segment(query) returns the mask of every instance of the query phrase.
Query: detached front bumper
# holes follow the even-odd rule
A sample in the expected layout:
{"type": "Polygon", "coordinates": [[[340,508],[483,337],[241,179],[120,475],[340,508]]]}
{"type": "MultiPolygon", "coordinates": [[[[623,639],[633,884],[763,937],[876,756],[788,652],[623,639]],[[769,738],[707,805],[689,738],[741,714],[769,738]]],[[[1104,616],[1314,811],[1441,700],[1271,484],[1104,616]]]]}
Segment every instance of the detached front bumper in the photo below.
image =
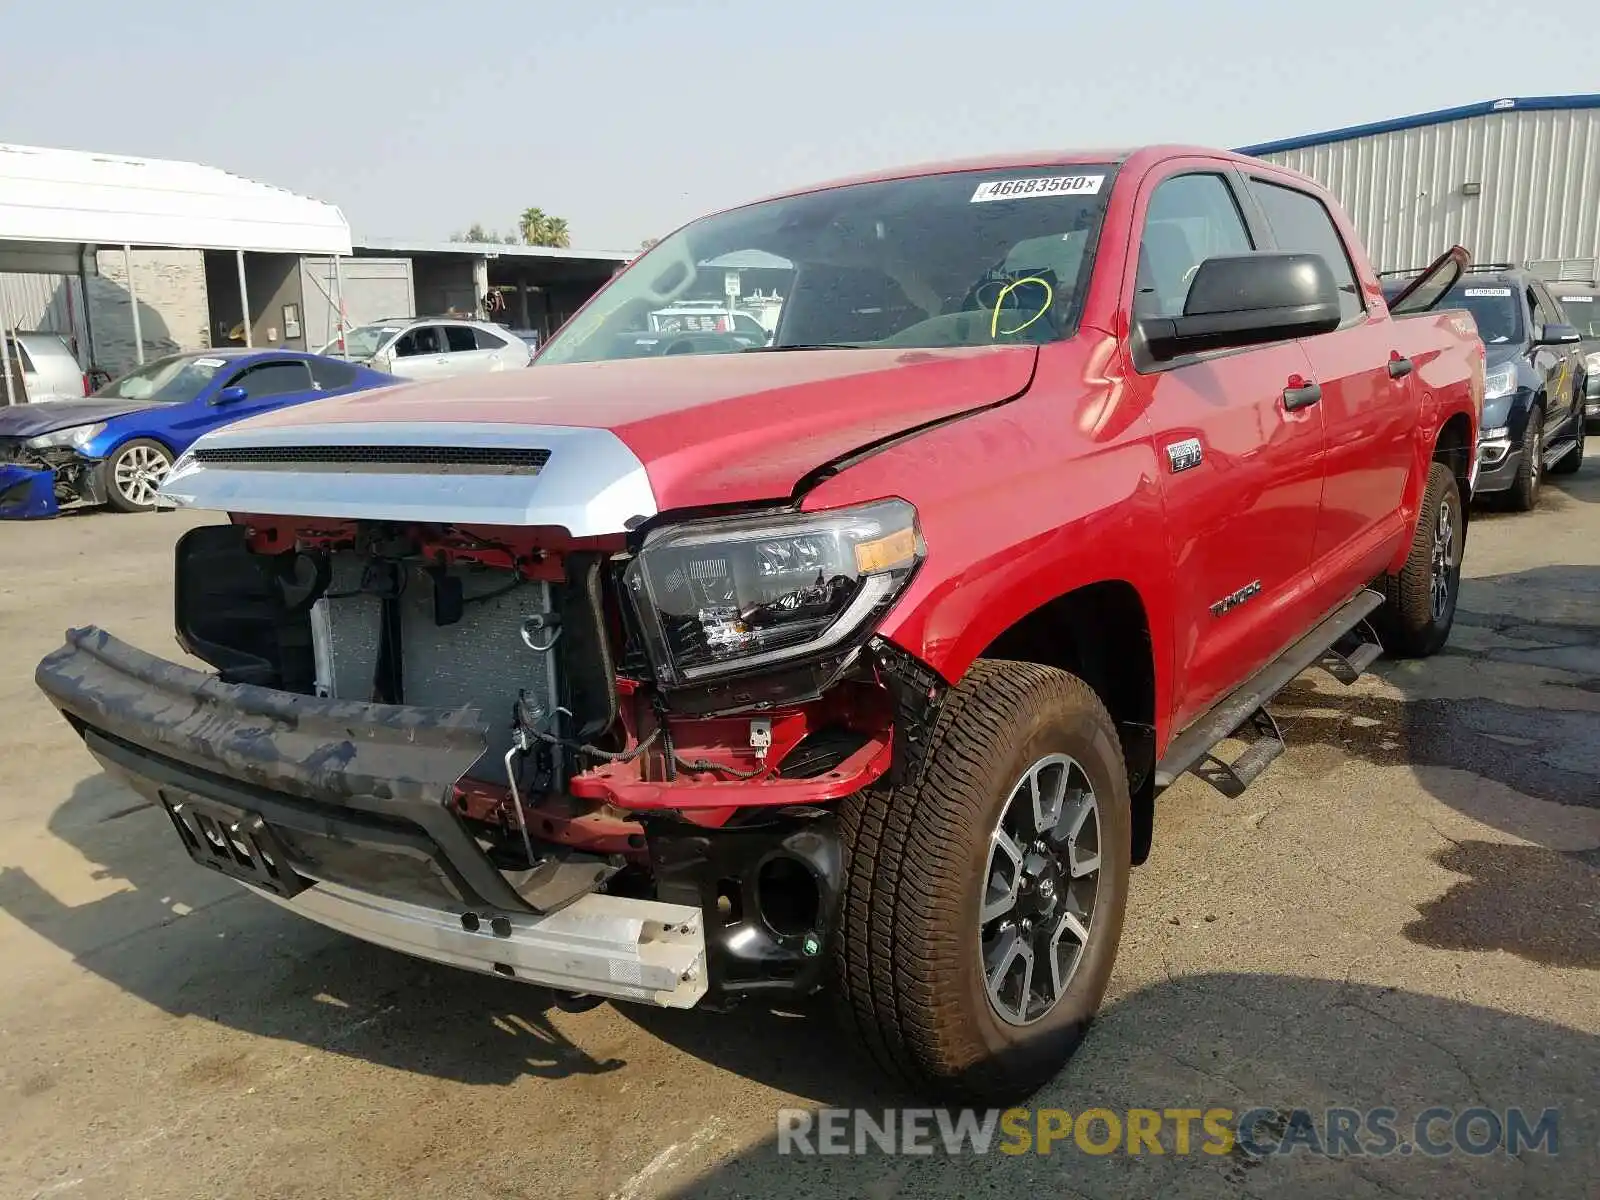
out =
{"type": "Polygon", "coordinates": [[[0,519],[33,519],[53,517],[60,513],[55,494],[55,471],[15,464],[0,465],[0,519]]]}
{"type": "Polygon", "coordinates": [[[40,662],[35,679],[103,765],[167,812],[190,857],[309,919],[355,936],[434,961],[563,989],[675,1007],[692,1007],[707,991],[706,950],[701,907],[598,895],[593,886],[606,875],[606,860],[550,846],[550,856],[514,888],[448,804],[455,784],[485,750],[487,733],[474,709],[439,710],[327,700],[227,682],[144,653],[93,627],[69,630],[65,644],[40,662]]]}

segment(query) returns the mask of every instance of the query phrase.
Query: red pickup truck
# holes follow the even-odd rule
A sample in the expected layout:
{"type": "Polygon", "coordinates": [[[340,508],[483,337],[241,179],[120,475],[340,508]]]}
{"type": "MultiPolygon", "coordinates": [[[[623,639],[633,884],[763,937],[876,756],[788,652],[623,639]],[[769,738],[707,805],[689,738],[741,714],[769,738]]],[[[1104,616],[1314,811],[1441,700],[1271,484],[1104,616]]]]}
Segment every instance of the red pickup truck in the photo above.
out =
{"type": "Polygon", "coordinates": [[[1147,148],[1131,152],[1020,156],[885,173],[753,203],[691,222],[632,263],[554,337],[529,371],[395,387],[284,410],[207,435],[171,469],[164,502],[229,515],[180,538],[174,568],[178,641],[213,674],[150,656],[88,626],[39,663],[37,681],[102,762],[167,811],[189,856],[316,922],[435,961],[550,986],[568,1007],[611,998],[690,1008],[827,991],[877,1062],[927,1095],[990,1102],[1018,1099],[1057,1072],[1084,1035],[1112,972],[1133,866],[1149,854],[1155,796],[1189,770],[1233,795],[1284,749],[1266,704],[1295,674],[1318,665],[1350,681],[1379,654],[1430,655],[1450,634],[1475,469],[1484,351],[1468,315],[1429,310],[1467,265],[1458,247],[1389,305],[1344,213],[1313,181],[1261,162],[1201,148],[1147,148]],[[652,330],[651,311],[752,288],[784,297],[771,343],[652,330]]]}

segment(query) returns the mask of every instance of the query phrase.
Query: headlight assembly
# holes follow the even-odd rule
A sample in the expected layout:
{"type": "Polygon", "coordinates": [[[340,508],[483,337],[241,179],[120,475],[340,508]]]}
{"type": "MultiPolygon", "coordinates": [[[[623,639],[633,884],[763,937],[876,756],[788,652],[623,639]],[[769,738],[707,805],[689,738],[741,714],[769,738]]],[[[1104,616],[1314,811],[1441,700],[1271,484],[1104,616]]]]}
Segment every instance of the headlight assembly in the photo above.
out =
{"type": "Polygon", "coordinates": [[[97,423],[66,428],[29,439],[24,443],[27,448],[37,450],[66,447],[81,449],[106,428],[104,423],[97,423]]]}
{"type": "Polygon", "coordinates": [[[1489,400],[1500,398],[1511,394],[1516,388],[1516,367],[1514,362],[1508,362],[1487,370],[1484,379],[1485,386],[1484,399],[1489,400]]]}
{"type": "Polygon", "coordinates": [[[639,615],[657,678],[664,685],[686,685],[719,675],[755,669],[832,651],[867,629],[904,588],[925,553],[914,508],[902,500],[890,500],[827,512],[716,519],[663,528],[651,534],[626,570],[625,581],[639,615]]]}

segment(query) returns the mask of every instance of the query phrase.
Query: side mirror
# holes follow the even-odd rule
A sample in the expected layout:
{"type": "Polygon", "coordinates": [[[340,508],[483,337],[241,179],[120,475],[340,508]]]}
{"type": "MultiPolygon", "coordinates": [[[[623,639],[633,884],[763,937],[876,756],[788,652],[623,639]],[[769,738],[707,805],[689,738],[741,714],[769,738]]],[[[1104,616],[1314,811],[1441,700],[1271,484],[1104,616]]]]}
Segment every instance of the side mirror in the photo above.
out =
{"type": "Polygon", "coordinates": [[[218,393],[213,403],[217,405],[224,405],[238,402],[247,398],[248,393],[245,388],[238,386],[231,386],[223,389],[218,393]]]}
{"type": "Polygon", "coordinates": [[[1208,258],[1200,264],[1190,285],[1181,317],[1140,318],[1139,325],[1150,353],[1159,360],[1219,349],[1235,348],[1330,332],[1339,326],[1341,318],[1338,288],[1326,260],[1319,254],[1292,252],[1264,252],[1208,258]]]}
{"type": "Polygon", "coordinates": [[[1568,324],[1550,323],[1540,327],[1534,343],[1541,345],[1570,345],[1581,341],[1581,334],[1577,328],[1568,324]]]}

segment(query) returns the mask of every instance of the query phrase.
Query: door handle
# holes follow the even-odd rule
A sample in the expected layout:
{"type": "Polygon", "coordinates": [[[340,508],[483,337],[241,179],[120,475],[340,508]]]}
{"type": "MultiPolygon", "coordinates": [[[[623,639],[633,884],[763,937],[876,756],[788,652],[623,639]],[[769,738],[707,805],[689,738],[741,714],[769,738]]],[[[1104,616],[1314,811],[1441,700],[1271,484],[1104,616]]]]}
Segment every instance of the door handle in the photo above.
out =
{"type": "Polygon", "coordinates": [[[1286,387],[1282,393],[1284,406],[1287,411],[1294,411],[1317,404],[1322,399],[1322,389],[1318,383],[1313,382],[1305,385],[1286,387]]]}
{"type": "Polygon", "coordinates": [[[1396,352],[1391,352],[1391,358],[1387,365],[1389,376],[1393,379],[1400,379],[1410,374],[1413,369],[1413,362],[1408,358],[1402,357],[1396,352]]]}

